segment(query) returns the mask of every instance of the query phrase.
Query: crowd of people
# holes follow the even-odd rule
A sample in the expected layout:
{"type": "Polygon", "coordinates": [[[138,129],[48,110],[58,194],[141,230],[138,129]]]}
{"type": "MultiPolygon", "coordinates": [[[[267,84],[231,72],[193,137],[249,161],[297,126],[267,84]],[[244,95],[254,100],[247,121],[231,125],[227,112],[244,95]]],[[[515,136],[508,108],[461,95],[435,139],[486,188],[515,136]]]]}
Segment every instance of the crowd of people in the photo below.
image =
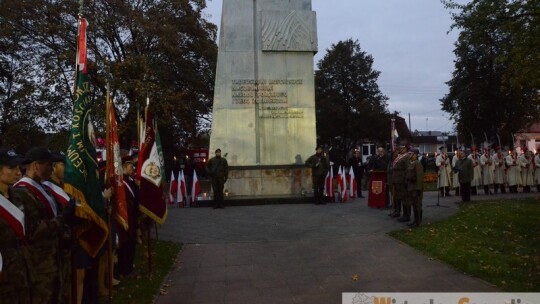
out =
{"type": "MultiPolygon", "coordinates": [[[[117,259],[113,269],[109,267],[107,243],[94,258],[80,247],[72,232],[74,227],[79,223],[75,213],[76,203],[63,190],[66,156],[61,153],[54,153],[43,147],[33,147],[23,156],[10,149],[0,148],[0,303],[97,303],[100,297],[110,298],[108,285],[109,277],[113,277],[111,284],[117,284],[122,277],[132,274],[134,267],[134,259],[137,243],[140,243],[140,228],[145,221],[138,213],[138,186],[134,179],[134,159],[126,155],[122,158],[123,180],[125,186],[129,219],[127,231],[114,222],[111,228],[112,242],[117,259]]],[[[103,184],[103,198],[104,206],[113,193],[103,184]]]]}
{"type": "MultiPolygon", "coordinates": [[[[445,146],[441,146],[435,161],[437,177],[437,187],[441,197],[451,196],[450,191],[455,189],[455,195],[461,195],[462,201],[470,201],[472,195],[479,195],[479,188],[487,195],[506,192],[517,193],[520,189],[525,193],[531,192],[531,188],[535,186],[540,193],[540,150],[535,154],[524,147],[517,149],[502,150],[497,144],[492,148],[486,147],[481,154],[475,147],[468,150],[461,146],[454,157],[449,157],[445,146]],[[522,150],[518,155],[517,150],[522,150]]],[[[362,162],[359,149],[355,149],[347,161],[343,160],[332,155],[331,146],[327,154],[322,146],[318,146],[314,155],[307,159],[306,165],[312,169],[315,204],[324,204],[325,200],[323,190],[327,171],[334,167],[336,158],[353,171],[358,185],[358,197],[363,198],[361,190],[362,180],[368,182],[370,171],[386,172],[387,180],[383,188],[386,193],[386,207],[392,208],[390,216],[413,227],[419,226],[422,221],[422,207],[424,175],[427,168],[427,157],[420,154],[418,149],[406,143],[396,145],[393,152],[390,156],[382,145],[378,147],[375,155],[369,156],[366,162],[362,162]]]]}
{"type": "Polygon", "coordinates": [[[451,188],[455,190],[455,195],[461,195],[464,201],[470,200],[470,195],[478,195],[480,189],[487,195],[507,192],[514,193],[521,191],[529,194],[534,186],[540,193],[540,151],[535,154],[525,147],[508,149],[508,151],[504,151],[496,144],[493,148],[485,147],[482,154],[474,147],[469,150],[460,148],[456,157],[450,159],[444,147],[440,147],[440,153],[435,160],[438,170],[438,186],[441,196],[449,196],[451,188]],[[464,162],[464,158],[469,159],[472,170],[468,170],[468,162],[464,162]],[[461,184],[465,182],[465,189],[461,184]],[[465,191],[465,197],[463,197],[463,191],[465,191]],[[462,168],[464,165],[467,169],[462,168]]]}

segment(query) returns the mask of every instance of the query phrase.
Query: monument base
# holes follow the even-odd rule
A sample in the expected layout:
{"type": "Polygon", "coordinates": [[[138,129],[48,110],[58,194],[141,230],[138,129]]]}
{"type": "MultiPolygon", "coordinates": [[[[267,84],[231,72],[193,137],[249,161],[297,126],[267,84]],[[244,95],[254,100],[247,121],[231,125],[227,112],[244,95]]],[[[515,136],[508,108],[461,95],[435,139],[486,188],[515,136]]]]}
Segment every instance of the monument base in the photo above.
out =
{"type": "Polygon", "coordinates": [[[261,197],[272,197],[276,198],[283,197],[296,197],[313,196],[311,169],[297,165],[283,165],[281,166],[229,166],[229,176],[224,188],[226,198],[237,199],[244,197],[250,197],[254,198],[261,197]]]}

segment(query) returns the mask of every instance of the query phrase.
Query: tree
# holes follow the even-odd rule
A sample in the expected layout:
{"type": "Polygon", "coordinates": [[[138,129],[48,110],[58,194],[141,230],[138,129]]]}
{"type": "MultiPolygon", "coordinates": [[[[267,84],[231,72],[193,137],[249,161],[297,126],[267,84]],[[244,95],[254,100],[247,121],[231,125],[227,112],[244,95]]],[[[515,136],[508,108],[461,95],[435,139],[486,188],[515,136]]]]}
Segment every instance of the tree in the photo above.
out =
{"type": "MultiPolygon", "coordinates": [[[[184,145],[204,131],[203,126],[210,112],[213,95],[213,83],[217,53],[216,37],[217,27],[202,18],[202,11],[206,5],[205,0],[137,0],[120,1],[95,0],[84,7],[83,16],[89,20],[88,35],[89,74],[96,104],[93,116],[97,123],[96,131],[103,131],[106,83],[110,82],[118,114],[120,137],[124,139],[123,145],[127,146],[136,137],[137,112],[142,110],[149,96],[152,112],[156,114],[164,150],[169,153],[180,145],[184,145]]],[[[5,94],[6,84],[0,88],[2,106],[10,98],[19,103],[31,104],[35,109],[31,116],[43,130],[57,132],[70,127],[76,47],[77,1],[38,0],[20,1],[7,0],[3,2],[0,30],[18,35],[6,36],[6,45],[16,45],[10,53],[0,48],[0,58],[8,57],[12,61],[2,60],[0,78],[5,79],[3,70],[14,71],[11,77],[18,92],[27,92],[19,96],[5,94]]],[[[4,111],[3,118],[10,116],[4,111]]]]}
{"type": "Polygon", "coordinates": [[[341,147],[345,153],[355,146],[367,139],[380,142],[387,142],[390,137],[390,115],[387,109],[387,97],[381,93],[377,84],[380,72],[373,69],[373,57],[362,51],[359,42],[349,39],[332,45],[325,56],[318,64],[318,69],[315,74],[317,134],[321,143],[331,143],[341,147]]]}
{"type": "Polygon", "coordinates": [[[461,30],[454,51],[456,58],[452,79],[448,81],[449,91],[441,100],[442,109],[450,114],[457,124],[457,130],[468,143],[470,133],[476,138],[484,138],[484,131],[493,139],[498,133],[505,144],[509,144],[512,134],[539,120],[540,116],[540,70],[536,67],[540,66],[540,35],[540,6],[538,1],[477,0],[464,5],[457,4],[453,1],[443,1],[448,9],[458,10],[452,16],[454,23],[452,27],[461,30]]]}

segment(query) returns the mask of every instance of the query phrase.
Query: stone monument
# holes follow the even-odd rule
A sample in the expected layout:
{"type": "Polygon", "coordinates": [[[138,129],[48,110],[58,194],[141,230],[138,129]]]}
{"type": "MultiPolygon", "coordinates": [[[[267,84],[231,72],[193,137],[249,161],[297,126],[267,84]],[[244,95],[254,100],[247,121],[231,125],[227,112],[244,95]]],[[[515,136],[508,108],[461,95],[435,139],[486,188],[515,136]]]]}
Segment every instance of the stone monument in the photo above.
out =
{"type": "Polygon", "coordinates": [[[313,57],[317,51],[316,14],[311,9],[311,0],[223,0],[219,45],[210,141],[210,157],[215,149],[221,148],[229,163],[230,173],[225,188],[230,196],[273,196],[296,195],[306,191],[310,192],[312,187],[309,169],[304,166],[304,161],[315,152],[316,138],[313,57]]]}

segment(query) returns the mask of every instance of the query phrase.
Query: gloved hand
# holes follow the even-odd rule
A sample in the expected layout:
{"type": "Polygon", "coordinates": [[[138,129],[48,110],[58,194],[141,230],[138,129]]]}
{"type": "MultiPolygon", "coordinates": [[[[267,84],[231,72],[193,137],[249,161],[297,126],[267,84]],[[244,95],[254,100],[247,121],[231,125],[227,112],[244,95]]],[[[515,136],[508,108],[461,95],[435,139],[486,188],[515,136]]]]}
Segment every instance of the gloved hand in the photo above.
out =
{"type": "Polygon", "coordinates": [[[109,199],[112,195],[113,194],[112,192],[112,188],[108,188],[103,190],[102,194],[105,199],[109,199]]]}

